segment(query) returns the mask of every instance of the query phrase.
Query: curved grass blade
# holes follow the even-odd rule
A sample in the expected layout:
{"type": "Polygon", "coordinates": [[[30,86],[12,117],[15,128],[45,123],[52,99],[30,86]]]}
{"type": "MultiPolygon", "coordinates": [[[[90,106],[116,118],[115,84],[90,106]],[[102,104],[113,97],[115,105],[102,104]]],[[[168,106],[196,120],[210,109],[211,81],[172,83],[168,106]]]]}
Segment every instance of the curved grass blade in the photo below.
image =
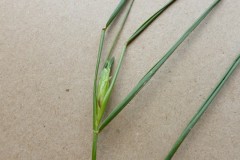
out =
{"type": "Polygon", "coordinates": [[[161,60],[158,61],[147,73],[138,83],[132,90],[124,99],[107,117],[103,122],[99,128],[99,132],[100,131],[104,128],[121,112],[125,107],[135,96],[144,86],[152,77],[157,71],[165,62],[172,54],[178,47],[188,36],[201,22],[209,13],[221,0],[216,0],[193,24],[180,38],[170,49],[161,60]]]}
{"type": "Polygon", "coordinates": [[[240,54],[237,59],[234,62],[221,80],[216,87],[212,92],[205,102],[203,104],[199,109],[198,111],[193,117],[189,123],[183,131],[182,133],[177,140],[168,154],[165,159],[166,160],[171,160],[175,153],[178,149],[191,130],[195,125],[208,108],[211,103],[217,95],[222,88],[225,83],[229,78],[240,63],[240,54]]]}
{"type": "Polygon", "coordinates": [[[158,11],[145,22],[144,23],[144,24],[139,27],[136,31],[125,44],[122,51],[119,62],[117,68],[113,77],[109,88],[107,94],[106,92],[106,96],[104,100],[104,105],[106,105],[108,101],[112,90],[115,83],[121,67],[124,55],[125,55],[128,45],[142,33],[155,19],[169,7],[172,3],[176,1],[177,0],[172,0],[169,2],[162,8],[158,11]]]}

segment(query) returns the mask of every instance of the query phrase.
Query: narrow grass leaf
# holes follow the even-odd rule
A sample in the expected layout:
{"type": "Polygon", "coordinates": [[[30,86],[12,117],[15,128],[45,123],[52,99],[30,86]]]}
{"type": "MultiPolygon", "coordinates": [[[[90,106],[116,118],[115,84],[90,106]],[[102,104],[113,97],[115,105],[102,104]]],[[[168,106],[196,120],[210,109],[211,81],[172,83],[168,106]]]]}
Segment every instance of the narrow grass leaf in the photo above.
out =
{"type": "Polygon", "coordinates": [[[203,104],[199,109],[198,111],[193,117],[189,123],[183,131],[180,136],[177,140],[168,154],[165,159],[166,160],[171,160],[171,159],[174,155],[180,146],[191,130],[195,125],[208,108],[211,103],[220,91],[225,83],[229,78],[240,63],[240,54],[237,59],[234,62],[221,80],[216,87],[212,92],[205,102],[203,104]]]}

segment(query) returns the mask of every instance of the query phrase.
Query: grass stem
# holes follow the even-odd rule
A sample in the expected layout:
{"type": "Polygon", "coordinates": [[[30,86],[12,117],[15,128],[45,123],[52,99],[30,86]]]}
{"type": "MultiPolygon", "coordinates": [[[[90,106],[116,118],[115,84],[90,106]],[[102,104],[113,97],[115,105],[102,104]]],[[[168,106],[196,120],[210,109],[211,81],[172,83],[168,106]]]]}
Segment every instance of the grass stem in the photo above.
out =
{"type": "Polygon", "coordinates": [[[97,156],[97,143],[98,137],[98,133],[94,132],[93,134],[93,138],[92,151],[92,160],[96,160],[97,156]]]}

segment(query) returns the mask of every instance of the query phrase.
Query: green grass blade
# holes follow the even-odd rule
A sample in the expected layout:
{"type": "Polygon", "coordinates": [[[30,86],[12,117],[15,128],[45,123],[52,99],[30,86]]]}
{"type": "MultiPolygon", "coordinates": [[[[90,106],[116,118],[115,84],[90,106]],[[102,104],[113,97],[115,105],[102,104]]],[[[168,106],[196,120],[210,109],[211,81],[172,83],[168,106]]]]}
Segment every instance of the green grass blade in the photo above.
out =
{"type": "Polygon", "coordinates": [[[167,9],[170,5],[176,1],[177,0],[172,0],[170,1],[162,8],[153,15],[138,28],[135,32],[129,39],[127,43],[128,44],[129,44],[145,30],[157,17],[167,9]]]}
{"type": "Polygon", "coordinates": [[[128,9],[127,8],[127,13],[125,15],[120,27],[120,29],[119,29],[117,34],[114,40],[108,53],[107,59],[106,62],[109,58],[110,60],[110,57],[112,54],[114,48],[119,38],[120,34],[123,29],[127,19],[129,15],[134,2],[134,0],[132,0],[132,1],[128,9]]]}
{"type": "MultiPolygon", "coordinates": [[[[162,8],[152,16],[142,25],[137,29],[135,33],[131,36],[133,38],[130,38],[131,42],[145,30],[158,16],[172,4],[175,0],[172,0],[168,3],[162,8]]],[[[104,106],[108,102],[111,92],[114,86],[118,75],[122,64],[123,58],[126,52],[128,45],[130,44],[129,41],[127,41],[124,46],[122,51],[118,65],[114,75],[111,82],[108,92],[107,91],[106,96],[104,102],[104,106]]]]}
{"type": "Polygon", "coordinates": [[[121,0],[116,8],[110,17],[106,24],[106,27],[104,28],[108,28],[109,26],[120,12],[124,6],[126,4],[127,0],[121,0]]]}
{"type": "Polygon", "coordinates": [[[191,130],[195,125],[201,117],[205,112],[211,103],[217,95],[222,88],[225,83],[229,78],[240,63],[240,54],[237,59],[234,62],[221,80],[216,87],[212,92],[205,102],[203,104],[198,111],[193,117],[192,119],[183,131],[179,138],[177,140],[168,154],[165,159],[166,160],[171,160],[171,159],[189,133],[191,130]]]}
{"type": "Polygon", "coordinates": [[[221,0],[216,0],[194,23],[180,38],[170,49],[161,60],[158,61],[147,73],[139,82],[133,89],[125,98],[107,117],[103,122],[99,128],[100,131],[110,123],[124,108],[135,96],[144,86],[152,77],[157,71],[172,54],[177,48],[188,36],[201,22],[209,13],[221,0]]]}
{"type": "Polygon", "coordinates": [[[103,28],[101,35],[99,47],[98,53],[96,66],[95,73],[94,83],[93,94],[93,129],[96,130],[97,128],[96,121],[97,117],[96,119],[97,111],[97,98],[96,96],[97,92],[96,94],[97,90],[97,83],[98,73],[100,62],[103,46],[104,41],[105,37],[105,32],[106,32],[103,28]]]}

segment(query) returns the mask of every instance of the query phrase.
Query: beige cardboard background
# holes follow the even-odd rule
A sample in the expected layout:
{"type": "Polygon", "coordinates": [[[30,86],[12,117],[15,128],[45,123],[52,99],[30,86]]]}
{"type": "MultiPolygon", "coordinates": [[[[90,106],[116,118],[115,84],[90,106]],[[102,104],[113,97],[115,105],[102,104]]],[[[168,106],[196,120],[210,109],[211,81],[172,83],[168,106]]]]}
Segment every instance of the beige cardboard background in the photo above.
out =
{"type": "MultiPolygon", "coordinates": [[[[100,35],[100,31],[116,5],[119,1],[107,0],[1,0],[0,5],[0,146],[0,160],[87,160],[91,157],[92,119],[92,94],[93,78],[100,35]]],[[[240,51],[240,0],[223,0],[176,51],[138,95],[101,134],[98,145],[98,160],[159,160],[164,158],[182,130],[222,76],[240,51]]],[[[173,159],[178,160],[238,160],[240,156],[240,105],[240,68],[238,68],[219,94],[205,114],[186,139],[173,159]]],[[[119,102],[120,102],[144,74],[173,44],[176,40],[214,0],[179,0],[162,15],[129,47],[115,88],[111,99],[109,111],[119,102]]],[[[169,0],[136,0],[115,52],[117,58],[123,43],[144,20],[169,0]]],[[[107,33],[107,42],[111,41],[115,31],[107,33]]]]}

